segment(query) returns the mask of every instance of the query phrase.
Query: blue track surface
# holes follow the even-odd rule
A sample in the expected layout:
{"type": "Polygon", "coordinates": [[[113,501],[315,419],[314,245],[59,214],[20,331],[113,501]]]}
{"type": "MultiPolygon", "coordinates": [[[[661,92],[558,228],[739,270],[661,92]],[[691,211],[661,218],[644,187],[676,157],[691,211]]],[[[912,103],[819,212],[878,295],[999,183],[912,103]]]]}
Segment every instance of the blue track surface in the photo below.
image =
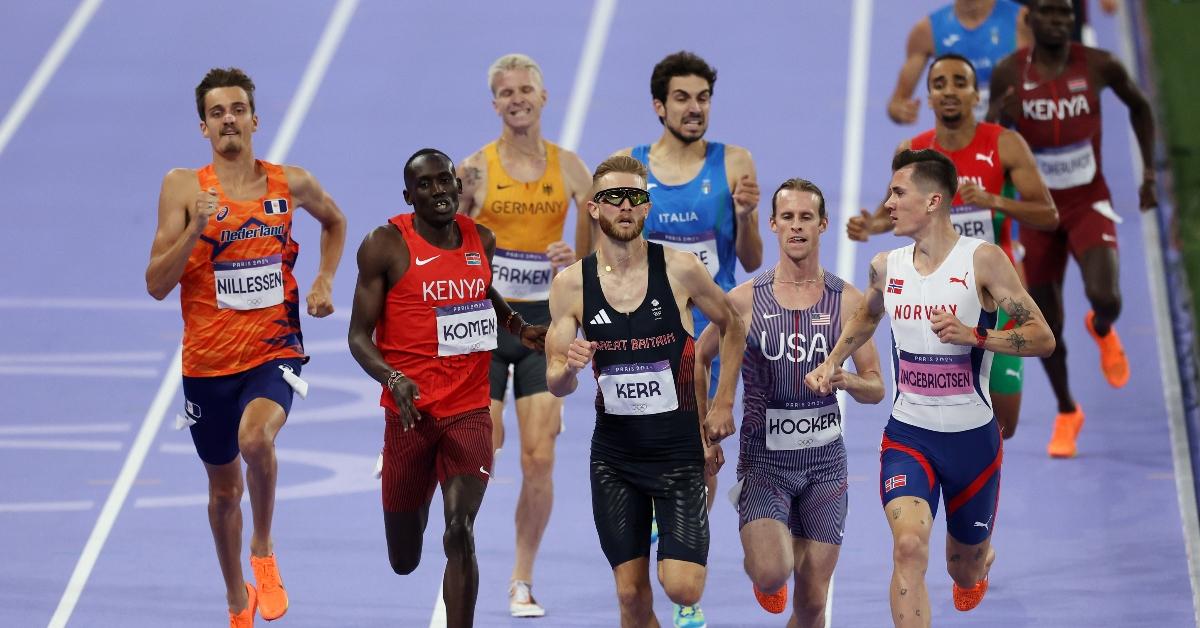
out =
{"type": "MultiPolygon", "coordinates": [[[[210,66],[241,65],[258,83],[256,151],[264,157],[333,7],[333,2],[178,3],[114,0],[103,4],[0,158],[7,240],[0,253],[6,287],[0,293],[0,478],[0,626],[45,626],[59,600],[175,351],[181,330],[177,296],[158,304],[146,295],[143,282],[160,178],[171,166],[202,166],[211,156],[198,126],[191,90],[210,66]]],[[[490,61],[517,49],[541,61],[550,95],[542,130],[555,140],[574,80],[592,5],[541,0],[479,6],[365,1],[358,8],[287,160],[311,170],[349,216],[348,248],[335,286],[335,316],[302,321],[313,361],[304,371],[313,388],[279,436],[280,484],[274,539],[293,604],[283,626],[426,626],[430,621],[442,571],[440,508],[433,508],[423,564],[412,577],[395,576],[386,561],[378,483],[370,475],[383,436],[377,386],[362,374],[344,346],[359,240],[402,207],[400,168],[407,155],[428,144],[463,157],[499,133],[484,75],[490,61]]],[[[1044,454],[1055,407],[1040,364],[1029,361],[1021,428],[1006,450],[991,592],[980,608],[966,615],[954,612],[941,557],[945,519],[936,524],[928,578],[936,623],[964,626],[1187,626],[1194,618],[1177,501],[1124,108],[1107,95],[1104,162],[1115,205],[1127,219],[1119,228],[1125,308],[1118,325],[1134,368],[1129,386],[1114,392],[1099,377],[1097,351],[1081,325],[1086,306],[1074,265],[1065,291],[1072,384],[1088,416],[1077,460],[1051,461],[1044,454]]],[[[660,133],[648,91],[650,69],[666,52],[696,50],[719,69],[709,137],[749,147],[766,194],[789,176],[804,176],[821,185],[837,218],[846,109],[850,2],[623,2],[617,8],[578,151],[591,167],[618,148],[652,140],[660,133]]],[[[176,396],[71,617],[70,626],[213,626],[225,620],[223,591],[205,513],[206,479],[187,435],[169,426],[183,399],[176,396]]],[[[612,578],[592,528],[587,469],[594,385],[585,379],[565,407],[567,431],[559,440],[555,506],[535,572],[536,594],[550,611],[538,626],[617,626],[612,578]]],[[[851,405],[846,409],[852,501],[831,611],[835,626],[880,626],[889,623],[890,538],[877,494],[878,444],[888,408],[851,405]]],[[[897,128],[884,115],[909,26],[938,0],[874,3],[861,200],[873,206],[885,186],[896,142],[932,125],[928,111],[916,127],[897,128]]],[[[514,425],[476,525],[481,581],[477,626],[530,625],[507,617],[506,591],[513,551],[513,513],[520,480],[514,425]]],[[[705,608],[712,626],[779,625],[756,605],[742,569],[735,514],[723,496],[734,474],[728,463],[715,509],[705,608]]],[[[6,112],[75,7],[72,2],[7,3],[0,16],[0,110],[6,112]]],[[[317,263],[317,227],[306,215],[296,221],[302,252],[296,276],[306,289],[317,263]]],[[[858,247],[855,282],[862,285],[868,256],[901,243],[888,235],[858,247]]],[[[840,225],[831,225],[822,254],[826,269],[835,269],[840,225]]],[[[1115,23],[1098,15],[1100,46],[1116,48],[1115,23]]],[[[659,590],[656,610],[669,623],[670,604],[659,590]]],[[[768,238],[765,265],[777,258],[768,238]]]]}

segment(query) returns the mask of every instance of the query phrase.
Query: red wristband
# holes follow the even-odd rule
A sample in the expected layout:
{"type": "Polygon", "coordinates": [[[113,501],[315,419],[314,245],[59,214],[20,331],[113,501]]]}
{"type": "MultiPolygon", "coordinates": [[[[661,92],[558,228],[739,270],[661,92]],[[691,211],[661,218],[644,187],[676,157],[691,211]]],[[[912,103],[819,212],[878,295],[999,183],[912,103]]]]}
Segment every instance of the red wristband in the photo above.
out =
{"type": "Polygon", "coordinates": [[[975,346],[982,349],[985,346],[988,336],[986,328],[976,327],[973,331],[976,341],[975,346]]]}

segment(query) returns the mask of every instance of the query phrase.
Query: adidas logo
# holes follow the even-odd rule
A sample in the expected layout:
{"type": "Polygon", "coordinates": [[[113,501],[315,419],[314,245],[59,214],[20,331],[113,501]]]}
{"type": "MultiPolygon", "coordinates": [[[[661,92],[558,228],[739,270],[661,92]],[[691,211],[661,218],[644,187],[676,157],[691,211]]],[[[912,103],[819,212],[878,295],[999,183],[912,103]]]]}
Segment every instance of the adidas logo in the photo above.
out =
{"type": "Polygon", "coordinates": [[[596,325],[608,324],[612,323],[611,319],[605,310],[601,309],[591,320],[591,324],[596,325]]]}

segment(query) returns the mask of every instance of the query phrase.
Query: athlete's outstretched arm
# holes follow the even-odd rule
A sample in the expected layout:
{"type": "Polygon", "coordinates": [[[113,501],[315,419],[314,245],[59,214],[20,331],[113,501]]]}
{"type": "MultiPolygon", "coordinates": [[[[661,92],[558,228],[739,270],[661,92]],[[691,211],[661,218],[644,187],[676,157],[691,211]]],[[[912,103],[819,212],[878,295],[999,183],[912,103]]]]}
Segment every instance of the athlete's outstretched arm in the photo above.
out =
{"type": "Polygon", "coordinates": [[[719,356],[721,364],[716,392],[704,418],[708,440],[715,443],[735,432],[732,409],[736,388],[736,384],[745,350],[746,334],[742,319],[734,309],[727,296],[712,279],[703,263],[694,254],[664,248],[668,272],[673,290],[685,290],[687,298],[720,330],[720,343],[719,356]]]}
{"type": "MultiPolygon", "coordinates": [[[[507,331],[518,338],[525,347],[540,352],[544,351],[544,340],[547,328],[543,325],[534,325],[526,323],[520,315],[515,313],[504,297],[495,289],[494,285],[489,284],[486,294],[491,302],[497,317],[497,323],[507,331]]],[[[490,268],[493,260],[496,245],[496,240],[493,232],[485,226],[476,224],[476,228],[487,257],[490,268]]]]}
{"type": "Polygon", "coordinates": [[[545,339],[545,345],[547,364],[546,371],[547,389],[556,396],[563,397],[573,392],[578,386],[577,374],[590,362],[595,349],[595,344],[577,336],[582,316],[582,262],[577,262],[556,275],[552,282],[549,297],[549,307],[551,315],[551,323],[545,339]]]}
{"type": "Polygon", "coordinates": [[[763,254],[763,244],[759,229],[757,208],[760,198],[760,192],[757,182],[755,166],[751,154],[745,148],[737,146],[726,146],[726,156],[727,170],[732,181],[730,187],[733,200],[736,224],[735,229],[735,253],[745,271],[752,272],[761,267],[763,254]]]}
{"type": "Polygon", "coordinates": [[[158,223],[145,276],[148,293],[158,300],[164,299],[180,281],[190,254],[212,215],[217,212],[218,197],[214,188],[201,192],[194,170],[180,168],[172,170],[165,175],[162,185],[158,205],[158,223]]]}
{"type": "MultiPolygon", "coordinates": [[[[357,252],[358,274],[348,332],[348,344],[352,355],[366,373],[382,385],[387,386],[393,369],[384,359],[373,338],[376,325],[384,310],[387,292],[407,272],[409,256],[407,246],[403,238],[393,227],[386,225],[377,228],[365,237],[357,252]],[[397,273],[394,277],[389,277],[389,272],[397,273]]],[[[405,377],[393,383],[391,391],[399,409],[401,420],[407,430],[420,416],[412,402],[419,394],[416,384],[405,377]]]]}
{"type": "Polygon", "coordinates": [[[911,29],[906,44],[905,60],[900,70],[894,90],[887,106],[887,112],[890,119],[897,124],[911,124],[916,122],[919,114],[920,101],[912,97],[927,62],[935,53],[931,22],[928,17],[924,17],[911,29]]]}
{"type": "Polygon", "coordinates": [[[870,341],[884,314],[883,284],[886,280],[887,260],[888,252],[881,252],[872,259],[868,273],[868,282],[862,303],[854,312],[850,319],[844,323],[841,335],[834,347],[824,362],[805,377],[805,383],[813,391],[824,395],[833,394],[833,377],[845,360],[870,341]]]}
{"type": "Polygon", "coordinates": [[[1143,212],[1157,206],[1156,174],[1153,163],[1155,147],[1155,137],[1153,113],[1150,103],[1121,63],[1108,52],[1089,50],[1089,55],[1100,55],[1099,64],[1101,73],[1106,83],[1129,109],[1131,123],[1141,152],[1143,171],[1143,180],[1139,189],[1139,205],[1143,212]]]}
{"type": "MultiPolygon", "coordinates": [[[[1011,355],[1048,357],[1055,349],[1055,339],[1040,310],[1023,286],[1014,268],[1004,252],[993,244],[985,243],[976,250],[973,261],[979,287],[1000,307],[1004,309],[1015,326],[1010,330],[987,330],[983,348],[998,353],[1011,355]]],[[[942,342],[964,346],[978,345],[975,330],[965,325],[953,314],[940,310],[930,314],[931,326],[942,342]]]]}
{"type": "MultiPolygon", "coordinates": [[[[844,389],[857,402],[867,404],[877,404],[884,398],[884,386],[882,380],[878,353],[874,341],[869,339],[851,354],[856,372],[846,371],[839,366],[836,370],[831,382],[832,389],[844,389]]],[[[841,311],[844,325],[849,312],[856,314],[865,302],[865,296],[851,285],[846,283],[843,291],[841,311]]]]}
{"type": "Polygon", "coordinates": [[[1006,130],[998,137],[998,152],[1005,171],[1019,194],[1020,200],[990,193],[975,184],[965,184],[959,189],[963,202],[1003,212],[1026,226],[1040,230],[1052,230],[1058,226],[1059,218],[1055,203],[1043,180],[1032,152],[1023,137],[1011,130],[1006,130]]]}
{"type": "Polygon", "coordinates": [[[332,292],[333,282],[344,248],[346,233],[346,218],[332,198],[308,171],[294,166],[285,166],[285,172],[290,190],[296,203],[310,213],[321,224],[320,259],[317,275],[306,298],[308,315],[316,317],[325,317],[333,312],[332,292]]]}

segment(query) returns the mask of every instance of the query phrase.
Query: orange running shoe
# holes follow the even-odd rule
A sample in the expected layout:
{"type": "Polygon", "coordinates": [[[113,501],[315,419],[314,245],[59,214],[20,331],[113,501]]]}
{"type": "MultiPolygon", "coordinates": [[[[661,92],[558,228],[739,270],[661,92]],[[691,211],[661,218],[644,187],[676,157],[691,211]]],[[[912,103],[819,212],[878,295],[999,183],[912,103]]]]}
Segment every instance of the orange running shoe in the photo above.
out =
{"type": "Polygon", "coordinates": [[[989,584],[988,577],[984,576],[975,586],[969,589],[962,589],[955,583],[952,584],[954,605],[958,611],[970,611],[980,604],[986,594],[989,584]]]}
{"type": "Polygon", "coordinates": [[[254,616],[256,609],[256,601],[257,595],[254,587],[248,583],[245,583],[248,598],[247,607],[240,612],[236,614],[230,611],[230,628],[253,628],[254,616]]]}
{"type": "Polygon", "coordinates": [[[773,614],[778,614],[782,613],[787,609],[788,593],[788,588],[786,582],[778,591],[772,594],[763,593],[756,585],[753,588],[755,597],[762,608],[773,614]]]}
{"type": "Polygon", "coordinates": [[[1126,385],[1130,376],[1129,364],[1120,339],[1114,327],[1110,327],[1109,333],[1101,338],[1094,329],[1094,311],[1089,311],[1085,317],[1085,327],[1097,344],[1100,351],[1101,367],[1107,381],[1113,388],[1120,388],[1126,385]]]}
{"type": "Polygon", "coordinates": [[[258,603],[261,616],[268,621],[272,621],[281,617],[287,612],[289,605],[288,597],[280,577],[274,553],[266,557],[251,556],[250,561],[255,577],[258,594],[258,603]]]}
{"type": "Polygon", "coordinates": [[[1054,458],[1071,458],[1077,454],[1076,441],[1086,418],[1078,402],[1074,411],[1069,413],[1057,413],[1053,434],[1047,448],[1048,454],[1054,458]]]}

